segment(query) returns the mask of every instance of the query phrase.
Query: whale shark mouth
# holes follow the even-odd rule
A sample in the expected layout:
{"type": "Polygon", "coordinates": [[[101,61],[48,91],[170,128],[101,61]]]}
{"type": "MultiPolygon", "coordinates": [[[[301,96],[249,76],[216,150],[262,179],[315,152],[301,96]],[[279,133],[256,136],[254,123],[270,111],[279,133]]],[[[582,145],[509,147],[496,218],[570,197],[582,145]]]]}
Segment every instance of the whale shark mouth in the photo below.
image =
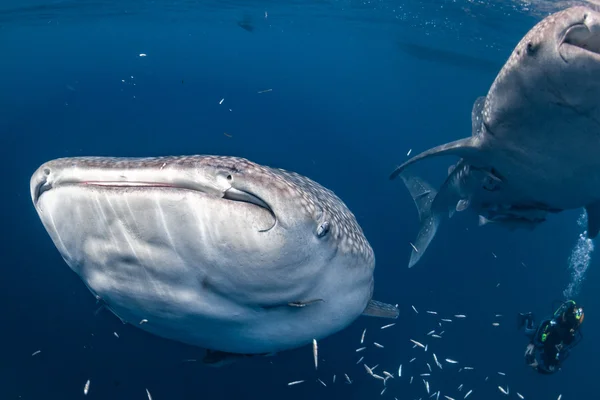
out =
{"type": "MultiPolygon", "coordinates": [[[[45,180],[38,182],[34,191],[34,204],[36,204],[44,193],[56,188],[66,186],[73,186],[104,187],[108,189],[125,189],[138,188],[143,190],[145,188],[162,188],[176,190],[189,190],[201,193],[211,194],[211,192],[202,190],[202,188],[192,184],[188,185],[184,183],[178,184],[158,182],[130,181],[109,181],[90,180],[62,182],[58,185],[54,185],[45,180]]],[[[262,231],[267,231],[272,229],[277,223],[277,217],[273,209],[260,197],[249,192],[230,187],[222,193],[222,198],[226,200],[237,201],[252,204],[265,209],[273,216],[274,220],[273,225],[262,231]]]]}
{"type": "MultiPolygon", "coordinates": [[[[68,185],[94,186],[112,188],[153,188],[160,187],[185,190],[191,190],[205,193],[201,188],[192,186],[158,182],[113,181],[77,181],[60,183],[57,187],[68,185]]],[[[231,187],[223,192],[223,198],[229,200],[233,200],[251,203],[273,212],[266,202],[254,194],[231,187]]],[[[40,181],[35,190],[34,204],[36,203],[44,192],[48,191],[56,187],[46,181],[40,181]]]]}
{"type": "MultiPolygon", "coordinates": [[[[592,29],[584,22],[582,23],[578,23],[573,25],[567,29],[560,46],[566,45],[580,52],[584,52],[600,61],[600,31],[599,27],[593,26],[592,29]]],[[[566,61],[565,56],[561,53],[561,57],[566,61]]]]}

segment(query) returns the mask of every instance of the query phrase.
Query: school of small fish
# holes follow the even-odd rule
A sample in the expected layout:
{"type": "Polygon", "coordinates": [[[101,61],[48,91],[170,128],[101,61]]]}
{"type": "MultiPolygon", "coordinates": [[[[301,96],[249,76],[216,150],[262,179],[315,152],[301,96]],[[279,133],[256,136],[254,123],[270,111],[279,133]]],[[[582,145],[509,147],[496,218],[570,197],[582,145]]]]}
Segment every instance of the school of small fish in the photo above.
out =
{"type": "MultiPolygon", "coordinates": [[[[355,352],[364,352],[357,361],[355,366],[348,367],[348,371],[339,371],[346,377],[344,384],[352,384],[361,378],[366,373],[367,378],[380,383],[383,387],[378,390],[379,396],[387,396],[394,399],[405,398],[402,389],[402,385],[412,385],[415,377],[420,378],[422,382],[423,397],[417,397],[411,400],[424,400],[429,398],[453,400],[462,399],[485,399],[492,398],[491,391],[496,391],[510,399],[511,390],[506,380],[508,374],[496,370],[485,373],[466,373],[462,371],[474,371],[475,367],[466,365],[458,359],[450,358],[438,358],[440,347],[444,345],[444,341],[433,343],[427,343],[426,338],[442,338],[445,330],[434,329],[423,335],[419,340],[410,339],[410,347],[406,349],[408,364],[413,366],[408,369],[408,374],[403,367],[404,363],[397,364],[397,375],[387,371],[395,369],[391,364],[388,369],[367,360],[381,360],[381,353],[375,352],[376,349],[383,349],[385,345],[373,340],[371,345],[366,345],[365,340],[368,328],[363,328],[360,340],[361,347],[356,348],[355,352]],[[470,386],[475,386],[473,380],[479,378],[484,382],[493,382],[494,375],[502,381],[493,386],[489,386],[490,392],[485,393],[478,384],[476,390],[470,386]],[[450,382],[447,373],[451,374],[465,381],[453,389],[443,388],[450,382]],[[440,360],[444,361],[451,366],[450,372],[446,372],[440,360]],[[435,351],[427,355],[429,345],[435,346],[435,351]],[[358,379],[351,380],[348,373],[354,375],[358,379]],[[354,368],[364,369],[362,374],[354,368]],[[410,353],[411,348],[415,351],[423,353],[410,353]],[[434,364],[438,369],[431,368],[434,364]]],[[[381,326],[379,330],[384,332],[370,335],[383,343],[393,339],[394,323],[381,326]]],[[[451,323],[452,319],[436,317],[439,312],[428,310],[429,319],[434,319],[433,323],[437,324],[438,328],[442,328],[442,323],[451,323]]],[[[317,342],[313,340],[313,353],[315,370],[318,362],[317,342]]],[[[289,382],[287,386],[294,386],[309,380],[303,379],[289,382]]],[[[318,378],[314,382],[324,387],[328,387],[322,379],[318,378]]],[[[454,314],[454,318],[461,319],[467,318],[466,314],[454,314]]],[[[525,400],[525,396],[515,391],[516,396],[521,400],[525,400]]],[[[411,304],[411,308],[416,314],[420,314],[415,306],[411,304]]],[[[500,318],[502,314],[492,314],[491,318],[500,318]]],[[[336,375],[333,374],[332,384],[336,383],[336,375]]],[[[561,400],[563,395],[559,395],[557,400],[561,400]]],[[[498,326],[498,322],[493,325],[498,326]]]]}

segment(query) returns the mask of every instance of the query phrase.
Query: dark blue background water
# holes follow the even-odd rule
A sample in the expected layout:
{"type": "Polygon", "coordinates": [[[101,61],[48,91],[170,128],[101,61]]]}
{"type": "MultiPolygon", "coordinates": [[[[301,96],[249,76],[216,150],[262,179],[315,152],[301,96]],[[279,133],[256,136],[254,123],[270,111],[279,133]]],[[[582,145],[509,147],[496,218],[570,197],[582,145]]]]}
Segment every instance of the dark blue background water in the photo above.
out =
{"type": "MultiPolygon", "coordinates": [[[[152,1],[72,1],[3,1],[0,5],[0,146],[2,165],[2,272],[0,276],[0,300],[3,307],[0,365],[0,399],[81,399],[84,382],[91,378],[90,399],[145,399],[147,387],[155,400],[243,398],[374,398],[384,387],[355,363],[362,354],[368,364],[395,373],[402,362],[403,378],[390,380],[384,398],[428,398],[419,374],[428,372],[425,362],[432,364],[431,390],[459,399],[471,388],[471,399],[505,399],[496,386],[509,386],[511,399],[519,392],[529,399],[572,399],[595,396],[594,367],[599,350],[596,340],[598,296],[593,295],[600,278],[593,262],[578,300],[586,306],[585,339],[565,364],[562,372],[551,377],[534,374],[522,361],[526,340],[515,328],[515,313],[531,309],[540,317],[552,311],[551,306],[569,282],[568,257],[581,229],[576,223],[579,210],[556,215],[534,232],[509,232],[496,228],[477,228],[475,216],[459,215],[443,226],[422,262],[410,271],[406,266],[419,223],[415,206],[400,181],[389,182],[387,176],[411,148],[417,151],[470,134],[470,110],[475,97],[484,95],[514,45],[541,16],[508,3],[388,1],[272,1],[252,2],[152,1]],[[402,312],[395,327],[380,331],[386,320],[360,318],[346,330],[319,342],[320,369],[314,372],[311,346],[214,370],[184,359],[202,359],[201,350],[151,336],[103,312],[94,317],[95,301],[78,277],[66,266],[37,217],[29,195],[29,177],[40,164],[53,158],[78,155],[145,156],[183,154],[217,154],[242,156],[259,163],[301,172],[336,192],[354,211],[377,255],[376,299],[398,304],[402,312]],[[424,313],[430,309],[452,319],[440,341],[426,337],[427,332],[438,327],[436,316],[424,313]],[[460,361],[458,366],[435,367],[430,353],[460,361]],[[367,352],[356,354],[363,328],[367,327],[367,352]],[[429,343],[428,353],[411,347],[410,338],[429,343]],[[475,371],[456,372],[461,365],[475,366],[475,371]],[[287,382],[302,379],[306,383],[288,388],[287,382]],[[344,372],[354,380],[352,385],[344,384],[344,372]],[[452,314],[467,314],[466,320],[456,320],[452,314]],[[385,345],[384,350],[372,346],[373,340],[385,345]]],[[[417,170],[439,185],[453,159],[446,158],[421,164],[417,170]]]]}

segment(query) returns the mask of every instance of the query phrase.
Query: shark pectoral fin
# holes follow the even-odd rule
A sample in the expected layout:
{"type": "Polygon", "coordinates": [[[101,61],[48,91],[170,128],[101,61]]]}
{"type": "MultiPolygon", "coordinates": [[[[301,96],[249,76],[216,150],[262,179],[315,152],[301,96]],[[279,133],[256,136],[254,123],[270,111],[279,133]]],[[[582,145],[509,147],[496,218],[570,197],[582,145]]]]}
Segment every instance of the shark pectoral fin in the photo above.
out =
{"type": "Polygon", "coordinates": [[[483,121],[482,117],[485,104],[486,96],[481,96],[476,99],[473,105],[471,119],[472,117],[472,136],[477,136],[482,130],[483,125],[483,121]]]}
{"type": "Polygon", "coordinates": [[[587,215],[587,237],[591,239],[595,238],[598,234],[600,230],[600,201],[596,202],[586,206],[585,208],[587,215]]]}
{"type": "Polygon", "coordinates": [[[389,179],[392,180],[396,178],[409,166],[423,159],[436,156],[451,155],[456,155],[470,161],[478,161],[480,157],[478,157],[479,148],[476,141],[477,137],[468,137],[432,148],[413,157],[398,167],[390,174],[389,179]]]}
{"type": "Polygon", "coordinates": [[[470,203],[470,199],[462,199],[460,200],[459,200],[456,206],[456,211],[460,212],[465,210],[469,207],[470,203]]]}
{"type": "Polygon", "coordinates": [[[397,319],[399,315],[399,310],[396,306],[389,304],[373,300],[370,300],[367,306],[361,315],[365,316],[376,317],[384,318],[397,319]]]}
{"type": "Polygon", "coordinates": [[[438,192],[426,182],[419,178],[412,176],[402,175],[402,178],[418,210],[420,223],[420,227],[411,255],[409,263],[409,268],[411,268],[420,260],[436,233],[441,219],[441,214],[436,213],[432,213],[432,206],[433,202],[436,197],[438,192]]]}

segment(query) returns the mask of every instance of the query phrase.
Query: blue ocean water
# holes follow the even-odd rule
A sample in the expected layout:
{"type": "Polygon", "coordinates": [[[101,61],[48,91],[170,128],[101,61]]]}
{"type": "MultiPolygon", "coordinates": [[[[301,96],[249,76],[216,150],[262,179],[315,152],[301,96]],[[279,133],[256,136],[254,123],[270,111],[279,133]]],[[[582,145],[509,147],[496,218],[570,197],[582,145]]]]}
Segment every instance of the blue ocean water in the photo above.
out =
{"type": "MultiPolygon", "coordinates": [[[[0,4],[0,148],[4,164],[2,201],[3,251],[0,297],[4,313],[1,332],[0,399],[81,399],[85,382],[90,379],[89,399],[146,399],[146,388],[154,400],[254,398],[302,399],[429,398],[420,374],[429,372],[430,389],[459,400],[472,388],[471,399],[516,398],[517,391],[527,399],[577,399],[596,396],[594,359],[600,351],[596,338],[598,298],[592,293],[599,278],[590,242],[581,238],[580,209],[556,214],[532,233],[477,226],[476,216],[458,216],[443,225],[424,258],[415,268],[407,269],[411,242],[418,231],[418,216],[412,200],[400,181],[388,181],[388,175],[407,155],[470,134],[472,101],[486,92],[517,41],[541,18],[567,3],[507,1],[299,1],[81,1],[4,0],[0,4]],[[375,299],[399,305],[401,313],[394,327],[380,330],[388,321],[361,317],[348,328],[319,342],[320,366],[315,372],[310,346],[268,357],[244,361],[224,368],[209,368],[190,360],[203,358],[199,349],[149,335],[106,312],[95,313],[95,299],[64,262],[40,222],[29,196],[29,177],[41,163],[54,158],[79,155],[150,156],[183,154],[215,154],[241,156],[261,164],[297,171],[333,190],[352,209],[377,255],[375,299]],[[552,303],[572,294],[586,308],[585,337],[557,375],[539,376],[522,361],[527,340],[515,325],[516,312],[533,311],[540,318],[553,311],[552,303]],[[395,374],[402,363],[403,375],[387,381],[387,391],[356,362],[363,354],[367,363],[395,374]],[[439,318],[451,318],[441,340],[429,339],[425,333],[438,328],[439,318]],[[460,361],[438,370],[431,355],[460,361]],[[364,328],[368,350],[356,354],[364,328]],[[428,352],[413,347],[410,339],[428,343],[428,352]],[[288,381],[306,380],[290,388],[288,381]],[[508,397],[497,389],[509,387],[508,397]]],[[[440,185],[452,160],[445,158],[419,165],[419,171],[430,181],[440,185]]]]}

